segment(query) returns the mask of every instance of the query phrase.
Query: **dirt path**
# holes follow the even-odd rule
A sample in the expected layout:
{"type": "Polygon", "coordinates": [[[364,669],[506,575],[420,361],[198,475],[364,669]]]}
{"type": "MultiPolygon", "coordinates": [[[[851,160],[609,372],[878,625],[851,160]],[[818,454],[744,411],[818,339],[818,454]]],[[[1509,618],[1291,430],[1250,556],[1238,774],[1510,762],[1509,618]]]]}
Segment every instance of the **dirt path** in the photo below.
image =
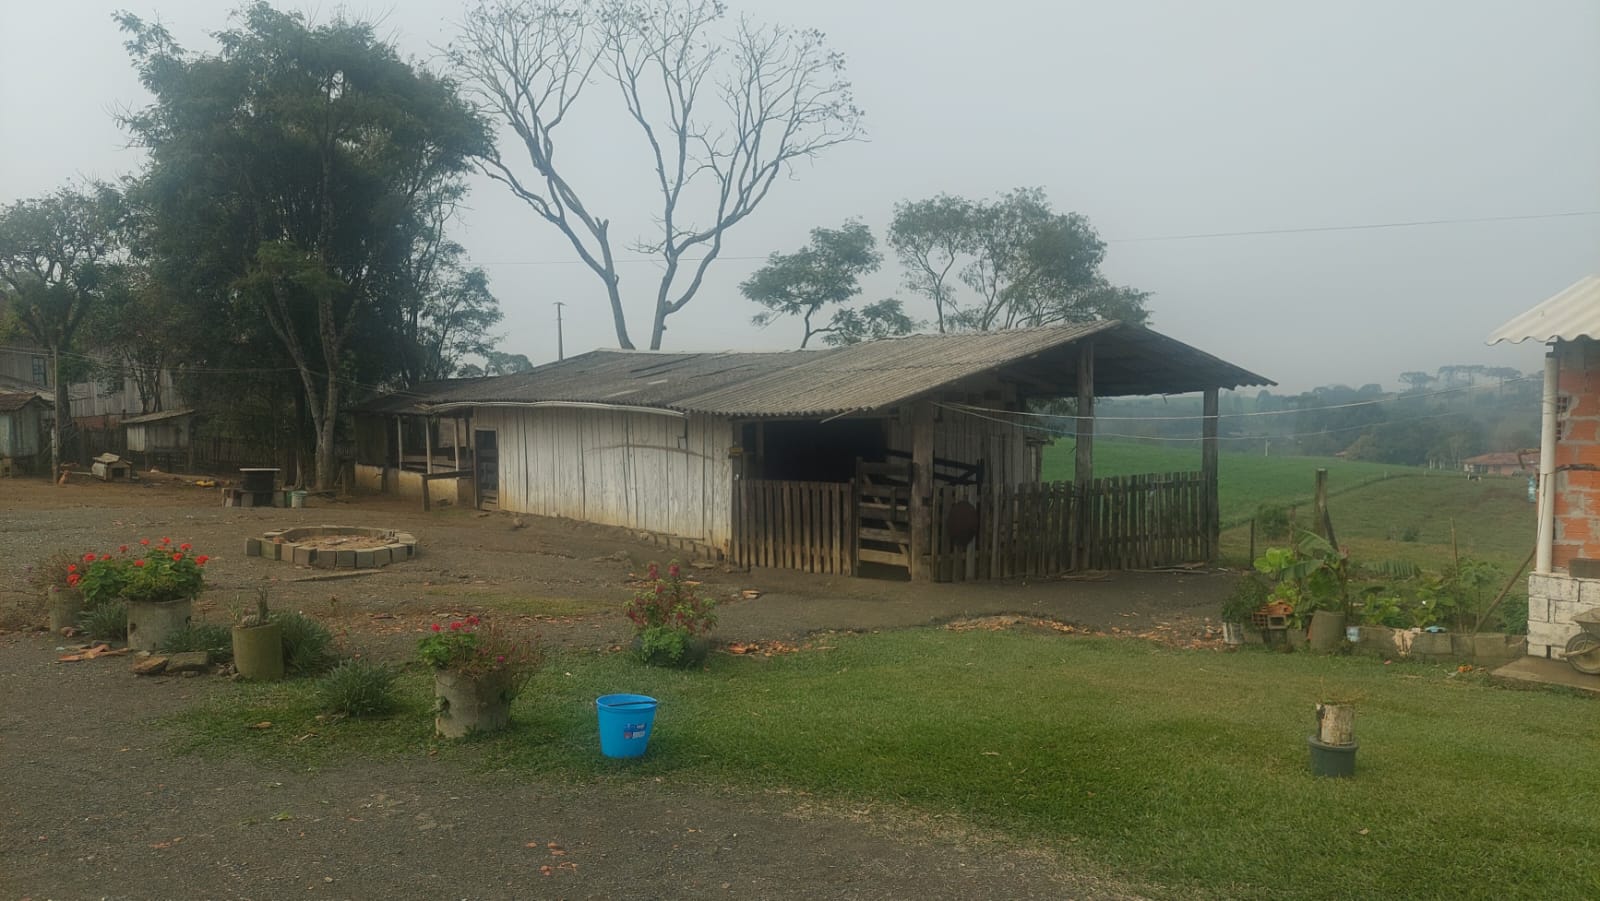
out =
{"type": "MultiPolygon", "coordinates": [[[[311,770],[171,754],[156,720],[230,686],[213,678],[138,680],[127,674],[126,657],[58,665],[52,637],[14,632],[0,636],[0,832],[0,895],[22,898],[514,898],[1000,898],[1129,897],[1125,889],[1066,870],[1049,856],[892,814],[821,811],[795,796],[738,796],[692,785],[527,783],[427,758],[311,770]]],[[[528,620],[552,643],[602,648],[625,641],[629,630],[620,612],[631,574],[668,555],[619,531],[576,523],[448,510],[428,515],[395,499],[322,504],[303,510],[221,508],[214,493],[176,483],[44,485],[3,479],[0,495],[0,628],[18,628],[34,598],[23,587],[24,566],[51,550],[109,550],[145,537],[190,541],[211,557],[201,615],[219,623],[266,584],[278,609],[298,608],[328,620],[350,645],[390,659],[409,654],[426,623],[443,613],[489,610],[528,620]],[[404,529],[418,535],[423,551],[414,561],[353,578],[244,556],[244,541],[268,529],[322,523],[404,529]]],[[[1104,581],[924,585],[697,567],[706,590],[726,599],[756,588],[759,598],[726,603],[716,637],[726,641],[792,640],[817,630],[868,630],[910,627],[965,617],[1013,613],[1064,620],[1102,629],[1200,638],[1232,579],[1208,575],[1114,574],[1104,581]]]]}

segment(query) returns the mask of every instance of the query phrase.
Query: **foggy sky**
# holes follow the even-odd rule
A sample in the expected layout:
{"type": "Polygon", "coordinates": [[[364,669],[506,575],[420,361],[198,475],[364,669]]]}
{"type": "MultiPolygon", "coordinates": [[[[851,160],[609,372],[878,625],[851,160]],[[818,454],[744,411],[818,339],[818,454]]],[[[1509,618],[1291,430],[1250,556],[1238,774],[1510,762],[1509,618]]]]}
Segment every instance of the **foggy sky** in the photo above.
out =
{"type": "MultiPolygon", "coordinates": [[[[1154,292],[1152,326],[1297,389],[1335,382],[1396,384],[1399,371],[1466,362],[1536,369],[1541,346],[1484,348],[1483,338],[1499,324],[1586,274],[1600,273],[1600,216],[1179,240],[1145,238],[1600,210],[1600,5],[1589,0],[1345,2],[1117,2],[732,0],[733,12],[823,31],[845,55],[871,138],[801,165],[725,243],[725,254],[690,307],[669,319],[665,350],[795,347],[801,334],[793,321],[757,329],[735,287],[770,252],[796,250],[812,228],[862,217],[881,238],[895,202],[949,192],[977,199],[1019,186],[1044,186],[1058,209],[1083,212],[1110,243],[1104,270],[1114,281],[1154,292]]],[[[46,4],[5,0],[0,16],[0,203],[49,192],[74,177],[110,178],[137,170],[141,160],[111,119],[115,107],[146,103],[110,16],[118,7],[164,22],[186,48],[211,50],[206,34],[225,27],[228,5],[202,0],[58,0],[46,4]]],[[[615,344],[604,291],[560,235],[494,182],[477,177],[457,233],[474,262],[485,266],[506,314],[502,349],[543,361],[555,358],[554,301],[565,301],[567,353],[615,344]]],[[[655,206],[640,138],[606,85],[584,98],[596,111],[559,139],[558,154],[585,162],[572,177],[590,208],[612,219],[619,256],[632,236],[649,234],[655,206]]],[[[349,5],[348,12],[375,19],[407,55],[428,56],[451,35],[464,6],[452,0],[349,5]]],[[[647,346],[654,266],[630,262],[622,281],[635,344],[647,346]]],[[[933,311],[901,290],[892,261],[868,286],[863,301],[898,293],[924,318],[933,311]]]]}

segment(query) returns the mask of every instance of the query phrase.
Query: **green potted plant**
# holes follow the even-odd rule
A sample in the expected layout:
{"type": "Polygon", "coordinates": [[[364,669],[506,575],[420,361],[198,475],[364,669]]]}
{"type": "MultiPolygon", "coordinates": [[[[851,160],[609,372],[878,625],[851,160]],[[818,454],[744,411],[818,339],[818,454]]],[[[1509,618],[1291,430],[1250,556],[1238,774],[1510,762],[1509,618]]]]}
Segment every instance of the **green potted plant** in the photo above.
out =
{"type": "Polygon", "coordinates": [[[715,600],[699,596],[698,583],[684,579],[680,565],[673,561],[663,576],[657,564],[650,564],[646,579],[624,611],[635,628],[634,650],[639,659],[652,665],[674,667],[694,667],[704,662],[711,643],[706,636],[716,623],[715,600]]]}
{"type": "Polygon", "coordinates": [[[1245,630],[1252,621],[1255,613],[1271,600],[1271,591],[1265,580],[1255,573],[1247,573],[1240,579],[1224,602],[1220,614],[1222,620],[1225,644],[1235,646],[1243,644],[1245,630]]]}
{"type": "Polygon", "coordinates": [[[497,731],[509,725],[510,706],[544,659],[535,638],[517,638],[482,622],[476,615],[442,624],[431,623],[431,633],[420,641],[418,654],[421,660],[435,671],[435,729],[439,736],[457,739],[473,732],[497,731]]]}
{"type": "Polygon", "coordinates": [[[1303,532],[1296,549],[1300,564],[1301,581],[1312,614],[1308,632],[1308,642],[1313,650],[1332,651],[1346,638],[1346,626],[1353,620],[1354,604],[1350,589],[1350,565],[1347,551],[1336,547],[1325,539],[1311,532],[1303,532]]]}
{"type": "Polygon", "coordinates": [[[231,630],[231,636],[235,669],[241,678],[256,681],[273,681],[283,678],[285,671],[284,647],[282,625],[271,618],[268,608],[266,588],[259,588],[256,612],[241,617],[231,630]]]}
{"type": "Polygon", "coordinates": [[[133,650],[154,651],[172,634],[188,626],[192,616],[192,602],[204,586],[204,568],[209,558],[206,554],[196,554],[189,543],[173,545],[169,537],[155,542],[142,538],[139,551],[122,544],[117,555],[84,553],[81,565],[74,565],[67,577],[68,586],[81,591],[87,606],[92,609],[120,601],[126,604],[128,644],[133,650]]]}

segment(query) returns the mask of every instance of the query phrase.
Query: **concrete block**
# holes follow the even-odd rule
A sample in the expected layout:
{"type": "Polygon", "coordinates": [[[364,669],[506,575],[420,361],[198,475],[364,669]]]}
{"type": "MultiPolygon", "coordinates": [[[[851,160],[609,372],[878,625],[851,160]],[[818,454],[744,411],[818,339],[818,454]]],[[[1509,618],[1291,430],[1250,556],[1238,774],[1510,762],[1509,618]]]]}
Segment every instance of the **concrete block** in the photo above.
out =
{"type": "Polygon", "coordinates": [[[1410,656],[1424,659],[1443,658],[1450,658],[1454,653],[1452,637],[1450,633],[1434,633],[1422,632],[1415,635],[1410,650],[1410,656]]]}
{"type": "Polygon", "coordinates": [[[1539,658],[1548,658],[1549,645],[1529,643],[1526,646],[1526,655],[1539,658]]]}
{"type": "Polygon", "coordinates": [[[336,556],[335,552],[328,550],[314,550],[312,558],[312,565],[317,568],[332,569],[336,564],[336,556]]]}
{"type": "Polygon", "coordinates": [[[1539,622],[1546,623],[1550,622],[1550,601],[1546,598],[1537,598],[1530,595],[1528,605],[1528,622],[1539,622]]]}
{"type": "Polygon", "coordinates": [[[1573,602],[1579,600],[1579,581],[1562,574],[1550,574],[1546,575],[1530,577],[1530,597],[1537,596],[1550,600],[1557,600],[1573,602]]]}
{"type": "Polygon", "coordinates": [[[311,565],[314,563],[315,553],[315,549],[306,546],[296,545],[292,553],[292,562],[296,565],[311,565]]]}
{"type": "Polygon", "coordinates": [[[1574,623],[1574,616],[1599,606],[1600,603],[1591,603],[1551,602],[1547,623],[1554,625],[1568,625],[1574,623]]]}
{"type": "Polygon", "coordinates": [[[358,568],[372,568],[374,565],[374,551],[369,549],[359,550],[354,552],[354,565],[358,568]]]}
{"type": "Polygon", "coordinates": [[[356,551],[352,550],[338,550],[335,555],[335,566],[342,568],[354,568],[356,565],[356,551]]]}
{"type": "Polygon", "coordinates": [[[383,547],[370,551],[372,558],[371,566],[378,567],[388,565],[392,560],[391,550],[387,547],[383,547]]]}
{"type": "Polygon", "coordinates": [[[405,548],[406,559],[415,559],[418,555],[418,543],[414,540],[409,541],[402,541],[401,546],[405,548]]]}
{"type": "Polygon", "coordinates": [[[1600,606],[1600,580],[1584,579],[1574,581],[1578,590],[1574,596],[1559,599],[1563,601],[1582,603],[1589,607],[1600,606]]]}
{"type": "Polygon", "coordinates": [[[282,560],[285,554],[285,548],[291,546],[277,541],[263,542],[263,557],[274,560],[282,560]]]}
{"type": "Polygon", "coordinates": [[[245,551],[247,556],[253,557],[262,555],[262,543],[260,539],[254,538],[248,538],[246,541],[245,551]]]}
{"type": "Polygon", "coordinates": [[[1564,648],[1569,639],[1581,630],[1576,626],[1569,624],[1530,624],[1528,638],[1529,645],[1538,644],[1548,645],[1553,648],[1564,648]]]}
{"type": "Polygon", "coordinates": [[[283,536],[284,534],[284,530],[270,530],[263,533],[263,539],[265,540],[272,541],[283,536]]]}

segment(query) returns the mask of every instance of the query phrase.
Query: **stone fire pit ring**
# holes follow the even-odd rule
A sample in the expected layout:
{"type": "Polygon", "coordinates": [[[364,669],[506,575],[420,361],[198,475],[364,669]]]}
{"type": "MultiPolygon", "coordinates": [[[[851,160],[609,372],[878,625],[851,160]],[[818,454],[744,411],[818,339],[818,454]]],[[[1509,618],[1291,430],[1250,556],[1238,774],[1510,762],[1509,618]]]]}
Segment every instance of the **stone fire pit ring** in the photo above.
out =
{"type": "Polygon", "coordinates": [[[418,540],[410,533],[388,529],[326,525],[268,531],[260,538],[249,538],[246,542],[246,555],[323,568],[356,569],[376,568],[416,558],[418,551],[418,540]]]}

